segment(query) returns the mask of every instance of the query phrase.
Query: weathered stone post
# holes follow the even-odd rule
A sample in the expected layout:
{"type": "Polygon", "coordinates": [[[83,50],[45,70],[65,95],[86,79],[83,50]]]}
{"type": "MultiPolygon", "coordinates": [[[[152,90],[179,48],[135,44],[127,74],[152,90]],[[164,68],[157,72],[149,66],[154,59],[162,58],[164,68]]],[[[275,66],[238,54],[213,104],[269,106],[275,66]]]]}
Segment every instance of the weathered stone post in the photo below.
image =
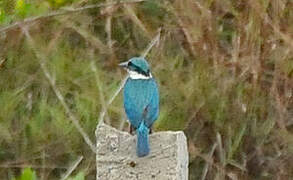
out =
{"type": "Polygon", "coordinates": [[[182,131],[172,132],[170,131],[154,133],[150,135],[150,141],[151,151],[149,155],[140,159],[136,155],[136,137],[126,132],[120,131],[103,123],[102,123],[96,128],[97,149],[96,160],[97,176],[97,180],[146,180],[150,179],[169,180],[188,180],[188,155],[186,137],[182,131]]]}

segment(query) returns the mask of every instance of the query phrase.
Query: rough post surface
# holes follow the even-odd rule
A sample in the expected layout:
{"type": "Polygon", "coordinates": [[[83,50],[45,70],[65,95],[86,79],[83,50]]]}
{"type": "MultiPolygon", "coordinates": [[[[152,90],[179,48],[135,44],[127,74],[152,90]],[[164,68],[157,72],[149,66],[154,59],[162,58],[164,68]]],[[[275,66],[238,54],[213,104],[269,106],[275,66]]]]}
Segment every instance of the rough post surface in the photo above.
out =
{"type": "Polygon", "coordinates": [[[101,124],[96,128],[97,148],[96,160],[97,174],[97,180],[120,180],[124,179],[131,180],[146,180],[150,179],[171,180],[188,180],[188,155],[186,137],[182,131],[172,132],[171,131],[154,133],[150,136],[150,145],[151,151],[149,155],[140,159],[136,155],[136,135],[130,135],[129,133],[118,130],[105,124],[101,124]]]}

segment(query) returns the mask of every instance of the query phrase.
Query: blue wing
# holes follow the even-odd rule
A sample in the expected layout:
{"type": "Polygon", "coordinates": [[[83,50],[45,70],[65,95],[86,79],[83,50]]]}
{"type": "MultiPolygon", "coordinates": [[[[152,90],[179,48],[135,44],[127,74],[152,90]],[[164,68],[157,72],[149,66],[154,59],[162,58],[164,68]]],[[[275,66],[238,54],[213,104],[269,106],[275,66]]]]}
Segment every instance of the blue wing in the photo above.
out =
{"type": "Polygon", "coordinates": [[[159,96],[158,87],[154,79],[131,79],[129,78],[126,83],[124,87],[124,106],[126,114],[130,122],[136,130],[143,121],[147,127],[151,127],[153,123],[157,118],[159,114],[159,96]]]}

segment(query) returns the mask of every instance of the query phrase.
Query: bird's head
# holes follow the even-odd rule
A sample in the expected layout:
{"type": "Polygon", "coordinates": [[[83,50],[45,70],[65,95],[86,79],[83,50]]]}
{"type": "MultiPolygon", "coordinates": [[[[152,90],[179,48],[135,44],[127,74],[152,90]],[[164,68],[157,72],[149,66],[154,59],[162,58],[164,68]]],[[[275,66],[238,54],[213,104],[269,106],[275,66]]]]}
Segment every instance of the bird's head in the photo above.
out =
{"type": "Polygon", "coordinates": [[[152,78],[152,76],[150,72],[150,68],[149,65],[146,60],[142,57],[134,57],[129,60],[125,62],[119,64],[119,66],[123,67],[124,68],[128,71],[130,78],[135,79],[148,79],[152,78]]]}

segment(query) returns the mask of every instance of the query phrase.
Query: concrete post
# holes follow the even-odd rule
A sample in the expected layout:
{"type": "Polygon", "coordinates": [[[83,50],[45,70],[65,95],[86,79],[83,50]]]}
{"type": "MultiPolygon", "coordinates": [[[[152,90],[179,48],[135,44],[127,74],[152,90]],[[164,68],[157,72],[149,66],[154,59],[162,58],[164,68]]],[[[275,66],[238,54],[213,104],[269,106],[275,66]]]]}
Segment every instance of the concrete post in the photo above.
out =
{"type": "Polygon", "coordinates": [[[188,154],[186,137],[182,131],[172,132],[170,131],[153,133],[150,137],[150,145],[151,151],[149,155],[140,159],[136,155],[136,136],[130,135],[129,133],[118,130],[105,124],[101,123],[96,129],[97,149],[96,160],[97,176],[97,180],[146,180],[150,179],[169,180],[188,180],[188,154]]]}

